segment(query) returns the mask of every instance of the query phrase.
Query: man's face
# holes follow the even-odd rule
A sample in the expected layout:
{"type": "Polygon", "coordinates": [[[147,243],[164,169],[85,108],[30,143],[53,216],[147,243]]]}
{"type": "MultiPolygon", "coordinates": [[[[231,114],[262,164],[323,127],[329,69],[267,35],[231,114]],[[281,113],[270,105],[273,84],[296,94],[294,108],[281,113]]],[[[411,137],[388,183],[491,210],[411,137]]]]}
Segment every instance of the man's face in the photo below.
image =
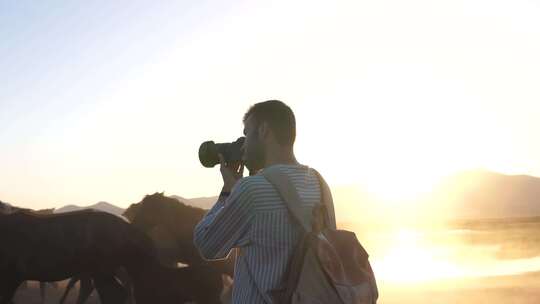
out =
{"type": "Polygon", "coordinates": [[[246,120],[244,126],[244,134],[246,138],[243,147],[243,159],[245,166],[249,169],[250,175],[255,173],[264,167],[266,156],[263,142],[260,140],[259,135],[258,128],[256,122],[251,115],[246,120]]]}

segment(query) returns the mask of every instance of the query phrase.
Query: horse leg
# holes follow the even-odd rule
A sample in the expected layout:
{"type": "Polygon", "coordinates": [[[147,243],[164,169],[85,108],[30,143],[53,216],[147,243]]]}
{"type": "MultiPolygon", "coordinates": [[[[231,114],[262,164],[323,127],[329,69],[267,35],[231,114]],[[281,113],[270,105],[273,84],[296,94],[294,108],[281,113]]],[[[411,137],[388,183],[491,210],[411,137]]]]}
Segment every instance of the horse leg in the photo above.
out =
{"type": "Polygon", "coordinates": [[[87,276],[82,276],[80,282],[79,295],[77,300],[77,304],[84,304],[87,300],[93,291],[94,289],[94,285],[91,278],[87,276]]]}
{"type": "Polygon", "coordinates": [[[59,304],[64,304],[65,301],[67,297],[71,290],[77,282],[80,279],[77,277],[71,277],[69,281],[63,294],[59,302],[59,304]]]}
{"type": "Polygon", "coordinates": [[[4,283],[0,290],[0,304],[9,304],[13,303],[12,300],[15,293],[17,289],[22,282],[23,281],[17,280],[11,280],[4,283]]]}
{"type": "Polygon", "coordinates": [[[39,282],[40,291],[41,303],[43,304],[45,303],[46,291],[46,283],[44,282],[39,282]]]}
{"type": "Polygon", "coordinates": [[[121,267],[120,266],[115,273],[116,277],[124,287],[127,293],[127,299],[126,304],[131,304],[135,303],[133,288],[133,284],[131,279],[125,268],[121,267]]]}
{"type": "Polygon", "coordinates": [[[127,297],[126,292],[123,286],[116,280],[114,276],[109,274],[105,275],[101,274],[94,277],[94,281],[96,289],[97,290],[101,300],[101,303],[106,304],[112,304],[125,303],[127,297]]]}

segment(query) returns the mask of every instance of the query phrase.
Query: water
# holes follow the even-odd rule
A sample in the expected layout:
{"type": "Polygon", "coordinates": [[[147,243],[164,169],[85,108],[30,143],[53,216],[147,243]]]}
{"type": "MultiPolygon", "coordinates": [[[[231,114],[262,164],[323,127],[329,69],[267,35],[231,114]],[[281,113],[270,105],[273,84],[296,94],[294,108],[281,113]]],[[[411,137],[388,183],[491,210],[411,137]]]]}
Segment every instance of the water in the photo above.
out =
{"type": "Polygon", "coordinates": [[[407,228],[371,234],[362,241],[370,253],[370,260],[379,281],[395,284],[425,282],[444,279],[455,279],[509,275],[515,275],[530,272],[540,271],[540,254],[532,256],[540,247],[538,243],[532,242],[523,247],[524,241],[523,235],[537,232],[520,229],[516,230],[487,229],[483,226],[482,230],[461,228],[453,229],[411,229],[407,228]],[[524,249],[518,252],[516,243],[524,249]],[[513,251],[510,256],[507,251],[513,251]]]}

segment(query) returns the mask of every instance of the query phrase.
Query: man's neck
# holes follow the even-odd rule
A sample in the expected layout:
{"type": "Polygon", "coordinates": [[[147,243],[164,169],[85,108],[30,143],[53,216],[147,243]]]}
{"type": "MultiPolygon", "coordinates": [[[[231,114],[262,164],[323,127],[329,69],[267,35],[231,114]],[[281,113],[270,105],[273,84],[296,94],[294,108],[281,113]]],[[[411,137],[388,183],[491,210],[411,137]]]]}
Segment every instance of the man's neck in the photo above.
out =
{"type": "Polygon", "coordinates": [[[282,147],[274,149],[270,149],[266,151],[266,155],[265,168],[274,165],[280,164],[293,165],[297,165],[299,164],[291,148],[280,148],[282,147]]]}

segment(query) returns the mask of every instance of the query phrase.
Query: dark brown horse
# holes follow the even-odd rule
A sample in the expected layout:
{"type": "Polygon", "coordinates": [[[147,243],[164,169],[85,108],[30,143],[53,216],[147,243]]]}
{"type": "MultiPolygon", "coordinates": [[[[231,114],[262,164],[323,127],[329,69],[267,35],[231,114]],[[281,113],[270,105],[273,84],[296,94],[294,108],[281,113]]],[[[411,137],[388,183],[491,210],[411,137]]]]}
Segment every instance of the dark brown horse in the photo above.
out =
{"type": "MultiPolygon", "coordinates": [[[[35,210],[24,208],[16,207],[6,203],[0,201],[0,215],[11,214],[17,212],[30,212],[38,214],[52,214],[55,210],[54,208],[48,209],[35,210]]],[[[46,296],[47,282],[39,282],[40,291],[41,303],[45,303],[46,296]]],[[[29,282],[23,282],[21,287],[27,288],[29,282]]],[[[53,287],[57,287],[56,283],[50,283],[53,287]]]]}
{"type": "MultiPolygon", "coordinates": [[[[156,241],[158,254],[161,262],[167,265],[174,265],[180,263],[189,265],[194,277],[200,278],[197,285],[192,288],[194,293],[203,294],[213,299],[222,293],[224,288],[222,279],[223,275],[233,277],[234,267],[234,258],[232,254],[229,259],[218,261],[207,261],[202,258],[193,242],[193,236],[194,228],[208,210],[187,205],[174,198],[168,197],[159,192],[152,195],[146,195],[141,202],[131,205],[123,214],[135,226],[146,233],[150,237],[156,241]]],[[[204,304],[213,302],[200,302],[204,304]]]]}
{"type": "Polygon", "coordinates": [[[234,271],[234,258],[231,256],[228,260],[214,261],[207,261],[202,258],[193,242],[193,235],[195,226],[201,220],[208,210],[187,205],[174,198],[165,196],[163,193],[155,193],[152,195],[146,195],[141,202],[132,205],[122,214],[136,227],[151,237],[155,237],[156,235],[174,240],[174,248],[169,248],[165,255],[174,265],[178,262],[192,266],[207,265],[214,268],[220,272],[232,276],[234,271]]]}
{"type": "Polygon", "coordinates": [[[79,211],[70,213],[51,215],[40,215],[24,212],[18,212],[6,215],[0,215],[0,284],[0,304],[5,304],[10,302],[17,287],[25,280],[34,280],[43,282],[58,281],[77,276],[89,276],[94,283],[102,303],[125,303],[126,293],[123,287],[115,278],[115,270],[122,267],[126,269],[133,283],[136,304],[157,303],[168,304],[192,301],[202,304],[218,304],[222,284],[221,279],[214,268],[204,267],[167,268],[161,265],[155,254],[153,242],[143,233],[117,216],[98,211],[79,211]]]}
{"type": "Polygon", "coordinates": [[[125,299],[125,290],[114,278],[114,270],[122,266],[138,271],[140,259],[149,260],[153,249],[151,241],[127,223],[114,215],[92,211],[82,211],[57,215],[37,215],[32,213],[20,212],[0,216],[0,276],[0,303],[9,303],[17,287],[25,280],[34,280],[43,282],[63,280],[78,275],[88,275],[92,277],[103,303],[122,303],[125,299]]]}

